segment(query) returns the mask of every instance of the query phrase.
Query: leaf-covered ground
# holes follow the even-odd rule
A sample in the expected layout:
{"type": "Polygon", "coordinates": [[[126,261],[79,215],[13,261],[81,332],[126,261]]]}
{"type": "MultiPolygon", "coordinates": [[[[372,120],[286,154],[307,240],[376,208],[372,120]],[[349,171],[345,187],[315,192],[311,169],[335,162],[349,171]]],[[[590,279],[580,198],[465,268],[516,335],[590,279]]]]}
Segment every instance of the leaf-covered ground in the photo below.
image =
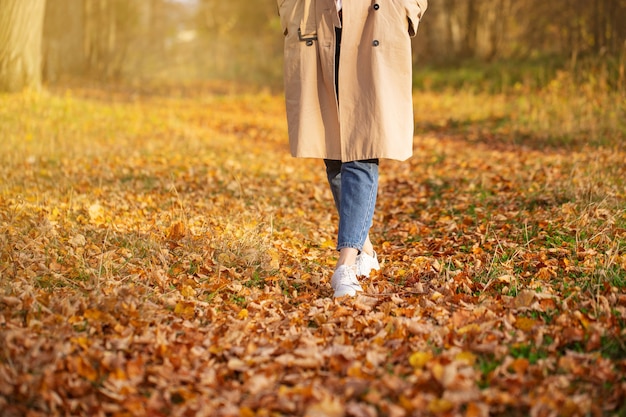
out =
{"type": "Polygon", "coordinates": [[[288,155],[283,100],[277,95],[213,95],[202,91],[169,89],[164,95],[76,88],[65,91],[0,96],[0,414],[4,416],[379,416],[605,416],[626,415],[626,151],[623,146],[625,101],[607,102],[547,91],[544,96],[484,96],[468,93],[416,93],[415,157],[404,163],[382,161],[380,192],[372,235],[383,269],[362,283],[366,292],[353,299],[333,300],[329,280],[336,257],[334,246],[337,219],[321,161],[293,159],[288,155]]]}

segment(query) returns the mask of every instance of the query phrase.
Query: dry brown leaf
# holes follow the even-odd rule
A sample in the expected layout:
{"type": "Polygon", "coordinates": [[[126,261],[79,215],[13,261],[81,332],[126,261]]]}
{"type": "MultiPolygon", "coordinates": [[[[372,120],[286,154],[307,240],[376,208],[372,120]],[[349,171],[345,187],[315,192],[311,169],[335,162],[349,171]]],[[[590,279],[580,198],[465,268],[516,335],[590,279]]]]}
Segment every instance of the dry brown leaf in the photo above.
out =
{"type": "Polygon", "coordinates": [[[521,290],[517,295],[514,300],[514,307],[517,308],[530,307],[533,302],[535,298],[535,291],[531,290],[521,290]]]}

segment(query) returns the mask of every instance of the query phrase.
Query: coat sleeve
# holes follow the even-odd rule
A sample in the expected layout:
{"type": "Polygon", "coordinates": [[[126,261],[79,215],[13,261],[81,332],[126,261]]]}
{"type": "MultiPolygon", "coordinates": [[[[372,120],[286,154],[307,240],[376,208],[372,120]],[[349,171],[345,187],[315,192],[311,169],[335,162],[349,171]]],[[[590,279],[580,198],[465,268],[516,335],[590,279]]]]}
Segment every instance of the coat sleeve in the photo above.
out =
{"type": "Polygon", "coordinates": [[[316,10],[316,0],[277,0],[281,25],[283,30],[283,34],[288,35],[290,26],[299,29],[303,37],[311,38],[316,37],[317,25],[315,10],[316,10]]]}
{"type": "Polygon", "coordinates": [[[416,35],[418,26],[421,19],[428,6],[428,0],[406,0],[407,8],[407,15],[409,22],[409,34],[412,38],[416,35]]]}
{"type": "Polygon", "coordinates": [[[281,26],[283,31],[283,35],[288,35],[288,27],[290,23],[294,18],[294,15],[296,11],[297,0],[277,0],[278,12],[280,19],[281,26]]]}

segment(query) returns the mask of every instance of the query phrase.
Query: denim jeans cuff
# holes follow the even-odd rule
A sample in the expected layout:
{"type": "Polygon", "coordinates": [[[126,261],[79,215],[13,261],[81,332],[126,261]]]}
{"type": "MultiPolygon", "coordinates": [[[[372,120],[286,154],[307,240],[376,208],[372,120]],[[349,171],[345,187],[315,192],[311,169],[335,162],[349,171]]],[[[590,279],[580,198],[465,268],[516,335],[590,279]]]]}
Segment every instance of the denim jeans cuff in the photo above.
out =
{"type": "Polygon", "coordinates": [[[342,249],[347,248],[351,248],[356,249],[360,252],[362,251],[363,247],[364,246],[357,243],[353,243],[347,242],[345,243],[341,243],[337,245],[337,251],[339,251],[342,249]]]}

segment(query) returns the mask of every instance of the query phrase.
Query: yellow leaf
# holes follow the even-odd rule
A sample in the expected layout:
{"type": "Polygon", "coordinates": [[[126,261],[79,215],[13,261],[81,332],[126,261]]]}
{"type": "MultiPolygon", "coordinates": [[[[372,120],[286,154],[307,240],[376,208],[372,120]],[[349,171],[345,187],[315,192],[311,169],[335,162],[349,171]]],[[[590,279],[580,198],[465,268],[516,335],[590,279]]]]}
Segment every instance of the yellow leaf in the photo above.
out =
{"type": "Polygon", "coordinates": [[[458,353],[455,358],[458,361],[466,363],[468,365],[473,366],[477,359],[475,355],[471,352],[467,351],[463,351],[463,352],[458,353]]]}
{"type": "Polygon", "coordinates": [[[433,356],[432,352],[421,352],[417,351],[410,355],[409,359],[409,363],[415,368],[423,368],[433,357],[433,356]]]}
{"type": "Polygon", "coordinates": [[[362,364],[358,362],[354,362],[348,369],[347,371],[347,375],[352,378],[363,378],[364,376],[362,364]]]}
{"type": "Polygon", "coordinates": [[[123,369],[119,368],[115,368],[110,374],[110,378],[122,381],[124,381],[128,379],[128,377],[126,373],[123,369]]]}
{"type": "Polygon", "coordinates": [[[440,399],[436,398],[438,399],[434,399],[429,403],[428,408],[428,410],[432,413],[436,414],[445,413],[449,411],[453,408],[453,403],[448,400],[444,399],[440,399]]]}
{"type": "Polygon", "coordinates": [[[213,345],[209,347],[208,351],[213,354],[217,355],[222,353],[223,349],[222,348],[218,346],[213,345]]]}
{"type": "Polygon", "coordinates": [[[432,368],[432,372],[433,376],[437,381],[441,382],[443,378],[445,370],[443,366],[439,363],[435,363],[432,368]]]}
{"type": "Polygon", "coordinates": [[[251,409],[248,407],[244,406],[239,408],[239,416],[242,417],[253,417],[255,416],[255,412],[251,409]]]}
{"type": "Polygon", "coordinates": [[[399,400],[399,405],[406,410],[411,411],[415,408],[414,407],[412,403],[410,398],[409,398],[403,394],[404,395],[400,395],[399,400]]]}
{"type": "Polygon", "coordinates": [[[334,249],[336,246],[334,241],[330,239],[325,239],[321,244],[321,248],[326,249],[334,249]]]}
{"type": "Polygon", "coordinates": [[[439,300],[444,297],[440,292],[436,291],[434,291],[430,297],[431,300],[435,302],[439,300]]]}
{"type": "Polygon", "coordinates": [[[472,332],[478,332],[480,331],[480,327],[479,325],[475,323],[471,323],[457,330],[456,333],[459,335],[472,332]]]}
{"type": "Polygon", "coordinates": [[[485,251],[480,247],[476,246],[472,248],[472,253],[478,255],[482,254],[485,251]]]}
{"type": "Polygon", "coordinates": [[[271,259],[270,262],[270,269],[275,270],[279,269],[280,267],[280,254],[278,250],[274,249],[269,249],[268,253],[271,259]]]}
{"type": "Polygon", "coordinates": [[[580,322],[584,329],[586,329],[588,328],[590,323],[580,311],[575,311],[574,315],[580,322]]]}
{"type": "Polygon", "coordinates": [[[185,297],[190,298],[195,297],[196,293],[195,291],[192,287],[188,285],[184,285],[181,290],[181,295],[183,295],[185,297]]]}
{"type": "Polygon", "coordinates": [[[232,262],[232,258],[230,254],[226,253],[220,253],[217,257],[219,263],[223,265],[227,265],[231,263],[232,262]]]}
{"type": "Polygon", "coordinates": [[[195,312],[193,304],[189,303],[180,302],[175,305],[174,313],[180,315],[187,317],[193,317],[195,314],[195,312]]]}
{"type": "Polygon", "coordinates": [[[76,373],[80,376],[86,379],[91,382],[94,382],[98,378],[98,374],[96,370],[91,366],[91,364],[81,357],[74,360],[74,364],[76,368],[76,373]]]}
{"type": "Polygon", "coordinates": [[[186,229],[185,224],[179,221],[180,222],[175,223],[169,227],[166,233],[167,237],[167,239],[173,241],[177,241],[183,238],[186,234],[186,229]]]}
{"type": "Polygon", "coordinates": [[[84,318],[90,321],[102,321],[105,316],[105,315],[102,311],[94,309],[87,309],[84,314],[84,318]]]}
{"type": "Polygon", "coordinates": [[[515,327],[523,331],[530,331],[536,324],[536,320],[535,320],[531,318],[523,317],[519,317],[514,324],[515,327]]]}
{"type": "Polygon", "coordinates": [[[80,337],[72,338],[71,341],[75,343],[84,349],[88,349],[90,345],[89,339],[85,338],[87,337],[80,337]]]}

